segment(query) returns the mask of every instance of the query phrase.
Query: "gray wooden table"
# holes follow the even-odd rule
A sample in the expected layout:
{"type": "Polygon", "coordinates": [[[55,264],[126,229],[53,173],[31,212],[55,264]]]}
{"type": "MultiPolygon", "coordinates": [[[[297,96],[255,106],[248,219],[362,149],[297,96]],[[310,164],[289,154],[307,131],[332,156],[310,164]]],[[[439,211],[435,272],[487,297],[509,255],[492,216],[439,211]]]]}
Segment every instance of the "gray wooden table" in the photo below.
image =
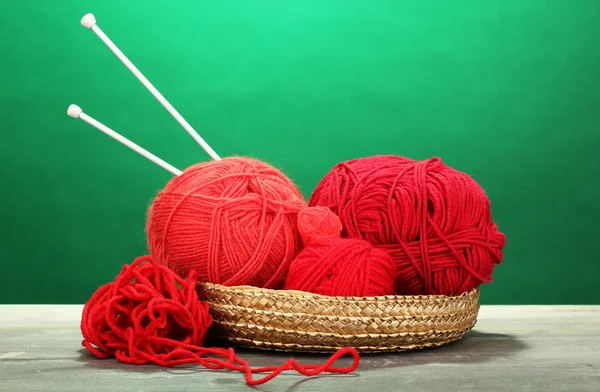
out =
{"type": "MultiPolygon", "coordinates": [[[[363,355],[358,371],[349,375],[327,375],[314,378],[305,378],[291,373],[283,375],[256,389],[267,391],[408,391],[412,392],[427,391],[600,391],[600,306],[482,306],[477,326],[462,341],[440,348],[410,353],[363,355]]],[[[98,390],[103,391],[232,391],[248,389],[241,374],[227,371],[210,371],[194,366],[170,369],[150,365],[140,366],[122,364],[112,360],[98,360],[82,349],[79,325],[81,306],[0,306],[0,391],[20,391],[43,390],[68,391],[98,390]]],[[[254,366],[282,363],[289,355],[241,350],[240,355],[254,366]]],[[[325,356],[314,355],[295,356],[302,362],[324,361],[325,356]]]]}

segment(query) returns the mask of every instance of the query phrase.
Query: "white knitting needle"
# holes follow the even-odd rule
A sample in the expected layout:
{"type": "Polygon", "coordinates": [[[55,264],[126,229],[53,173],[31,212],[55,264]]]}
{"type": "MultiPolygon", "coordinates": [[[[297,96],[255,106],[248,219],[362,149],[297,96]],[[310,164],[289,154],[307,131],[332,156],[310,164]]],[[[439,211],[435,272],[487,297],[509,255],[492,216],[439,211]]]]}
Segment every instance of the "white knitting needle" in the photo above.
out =
{"type": "Polygon", "coordinates": [[[92,30],[121,61],[137,78],[163,106],[207,153],[213,160],[221,160],[219,156],[210,146],[191,126],[154,86],[150,82],[121,51],[98,26],[95,18],[93,14],[87,13],[81,20],[82,26],[92,30]]]}
{"type": "Polygon", "coordinates": [[[176,176],[182,175],[182,171],[174,167],[168,163],[124,137],[118,133],[84,113],[79,106],[73,104],[68,107],[67,114],[74,118],[80,119],[106,134],[107,135],[148,159],[161,167],[167,170],[176,176]]]}

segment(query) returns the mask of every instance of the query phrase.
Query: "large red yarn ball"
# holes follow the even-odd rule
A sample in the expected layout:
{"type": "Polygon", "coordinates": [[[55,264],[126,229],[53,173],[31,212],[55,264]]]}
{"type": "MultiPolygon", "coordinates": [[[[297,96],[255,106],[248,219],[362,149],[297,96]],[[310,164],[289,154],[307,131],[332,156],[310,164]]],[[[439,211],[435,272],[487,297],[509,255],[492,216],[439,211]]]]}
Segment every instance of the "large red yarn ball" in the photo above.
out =
{"type": "Polygon", "coordinates": [[[316,239],[306,246],[297,256],[292,263],[287,278],[285,288],[289,290],[297,290],[330,296],[377,296],[394,294],[394,279],[396,271],[395,265],[388,253],[374,247],[364,240],[331,237],[327,238],[316,239]]]}
{"type": "Polygon", "coordinates": [[[169,267],[184,277],[192,268],[198,272],[200,280],[227,285],[248,285],[270,288],[278,288],[283,284],[290,262],[299,250],[301,242],[296,223],[298,212],[306,207],[306,203],[297,187],[282,172],[263,162],[251,158],[233,157],[217,161],[197,164],[185,170],[183,174],[171,180],[157,196],[149,209],[147,224],[148,244],[152,255],[159,264],[169,267]]]}
{"type": "Polygon", "coordinates": [[[309,201],[310,206],[327,206],[340,217],[344,227],[343,236],[364,239],[375,246],[388,251],[397,266],[396,290],[397,294],[431,294],[456,295],[477,287],[483,282],[489,282],[495,265],[501,262],[505,238],[492,220],[489,200],[481,187],[469,176],[446,165],[438,158],[419,161],[397,156],[382,155],[352,160],[338,164],[320,181],[309,201]]]}

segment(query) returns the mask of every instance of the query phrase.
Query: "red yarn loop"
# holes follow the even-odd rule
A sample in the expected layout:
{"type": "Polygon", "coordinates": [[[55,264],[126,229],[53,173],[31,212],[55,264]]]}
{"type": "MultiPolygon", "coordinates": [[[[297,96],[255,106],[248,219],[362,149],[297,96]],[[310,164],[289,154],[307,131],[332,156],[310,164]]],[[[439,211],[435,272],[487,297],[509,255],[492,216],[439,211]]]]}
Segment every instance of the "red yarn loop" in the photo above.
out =
{"type": "Polygon", "coordinates": [[[320,182],[310,198],[309,206],[326,206],[339,216],[344,228],[343,236],[365,239],[372,244],[389,252],[397,267],[396,291],[400,294],[433,294],[456,295],[479,286],[483,282],[489,282],[495,265],[501,262],[505,238],[492,220],[489,200],[480,186],[468,175],[448,167],[438,158],[421,161],[395,156],[375,156],[339,163],[320,182]]]}
{"type": "Polygon", "coordinates": [[[303,210],[298,213],[298,228],[304,244],[307,245],[317,239],[323,238],[340,237],[343,228],[339,217],[333,213],[328,207],[315,206],[317,207],[309,207],[303,210]]]}
{"type": "Polygon", "coordinates": [[[291,261],[301,246],[296,222],[298,212],[306,207],[306,202],[297,187],[281,172],[268,164],[251,158],[229,157],[222,160],[197,164],[185,170],[182,175],[173,178],[157,196],[150,207],[147,223],[147,233],[150,252],[159,264],[166,266],[185,277],[193,268],[198,272],[200,280],[232,286],[237,285],[248,285],[270,288],[279,288],[282,284],[291,261]]]}
{"type": "Polygon", "coordinates": [[[335,238],[324,238],[313,241],[300,252],[291,264],[286,283],[286,289],[303,291],[330,296],[378,296],[394,294],[394,280],[396,271],[395,264],[387,252],[374,247],[364,240],[335,238]]]}
{"type": "Polygon", "coordinates": [[[184,364],[198,364],[213,370],[227,369],[244,373],[247,384],[252,386],[265,383],[284,371],[293,370],[305,376],[313,376],[323,372],[336,373],[350,373],[358,367],[359,355],[354,348],[345,348],[336,352],[322,365],[300,365],[292,358],[280,366],[253,368],[245,361],[237,356],[233,349],[213,348],[202,347],[208,328],[212,322],[207,303],[199,300],[196,293],[197,274],[192,270],[187,280],[182,279],[169,269],[159,265],[149,256],[142,256],[124,268],[114,281],[99,288],[85,305],[82,314],[81,328],[84,339],[82,345],[99,358],[113,357],[122,362],[136,364],[152,363],[168,367],[184,364]],[[353,363],[347,367],[333,367],[334,363],[345,354],[353,357],[353,363]],[[269,373],[260,378],[254,380],[253,373],[269,373]]]}

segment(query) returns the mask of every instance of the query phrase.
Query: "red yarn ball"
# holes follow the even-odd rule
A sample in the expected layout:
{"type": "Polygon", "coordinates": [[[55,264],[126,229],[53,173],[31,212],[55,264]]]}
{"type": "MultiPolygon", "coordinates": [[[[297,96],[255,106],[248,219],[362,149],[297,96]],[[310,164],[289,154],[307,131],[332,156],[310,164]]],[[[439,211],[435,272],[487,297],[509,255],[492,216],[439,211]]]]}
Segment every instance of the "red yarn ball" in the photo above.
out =
{"type": "Polygon", "coordinates": [[[136,364],[144,364],[150,362],[162,364],[186,357],[178,356],[177,349],[184,345],[202,345],[208,329],[212,322],[207,303],[199,300],[196,291],[197,274],[192,271],[187,281],[179,277],[167,268],[157,265],[148,255],[137,259],[129,266],[125,266],[115,281],[100,287],[85,305],[82,313],[81,330],[84,338],[83,345],[95,355],[101,358],[116,357],[119,361],[136,364]]]}
{"type": "Polygon", "coordinates": [[[394,156],[375,156],[348,161],[338,164],[320,181],[309,201],[310,206],[326,206],[339,216],[344,228],[343,236],[365,239],[370,243],[389,252],[397,267],[396,290],[398,294],[431,294],[456,295],[477,287],[483,282],[489,282],[495,265],[501,262],[505,236],[499,232],[492,219],[489,200],[480,186],[468,175],[448,167],[438,158],[420,161],[394,156]]]}
{"type": "Polygon", "coordinates": [[[309,207],[299,212],[297,224],[298,224],[298,229],[305,245],[309,244],[316,239],[334,237],[340,237],[343,228],[339,217],[332,212],[329,208],[317,206],[318,207],[309,207]]]}
{"type": "Polygon", "coordinates": [[[281,286],[291,261],[300,248],[301,244],[296,222],[298,212],[306,207],[306,203],[297,187],[282,173],[268,164],[249,158],[234,157],[212,162],[197,164],[185,170],[183,174],[171,180],[155,199],[149,210],[147,224],[147,233],[150,252],[159,264],[169,267],[184,277],[192,268],[198,272],[200,280],[227,285],[249,285],[276,289],[281,286]]]}
{"type": "Polygon", "coordinates": [[[366,241],[355,239],[329,238],[321,238],[313,241],[300,252],[291,264],[287,278],[285,288],[291,290],[297,290],[330,296],[377,296],[394,294],[395,265],[388,253],[383,250],[375,248],[366,241]]]}

